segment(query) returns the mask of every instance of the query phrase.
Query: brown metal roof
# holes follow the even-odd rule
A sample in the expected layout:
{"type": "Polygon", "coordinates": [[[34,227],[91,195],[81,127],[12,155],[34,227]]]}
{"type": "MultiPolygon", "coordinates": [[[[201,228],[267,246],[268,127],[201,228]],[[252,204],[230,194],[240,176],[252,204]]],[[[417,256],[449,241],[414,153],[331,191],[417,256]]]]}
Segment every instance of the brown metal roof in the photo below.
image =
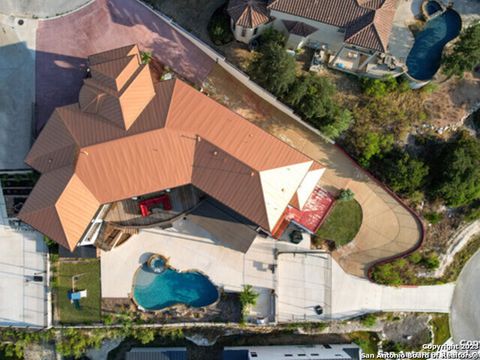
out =
{"type": "Polygon", "coordinates": [[[268,22],[270,18],[268,13],[267,4],[267,0],[230,0],[228,6],[227,11],[232,18],[235,24],[247,28],[254,28],[260,25],[264,24],[268,22]]]}
{"type": "Polygon", "coordinates": [[[386,51],[396,9],[397,0],[274,0],[268,6],[269,9],[317,21],[342,28],[346,30],[345,42],[362,47],[384,52],[386,51]]]}
{"type": "MultiPolygon", "coordinates": [[[[162,81],[154,86],[154,97],[150,98],[150,86],[144,86],[147,77],[151,83],[149,68],[137,63],[138,69],[130,73],[137,79],[127,79],[125,88],[138,83],[122,105],[129,109],[130,102],[145,104],[143,110],[135,116],[129,127],[123,127],[109,114],[94,110],[97,106],[73,104],[56,109],[26,158],[26,163],[43,173],[18,217],[72,250],[87,228],[99,205],[150,193],[191,183],[245,217],[268,230],[272,229],[279,217],[277,213],[286,207],[298,188],[303,178],[312,166],[320,166],[306,156],[179,80],[162,81]],[[286,174],[285,181],[271,181],[271,170],[280,169],[278,174],[286,174]]],[[[105,96],[122,97],[123,93],[99,86],[95,91],[100,100],[105,96]]],[[[80,100],[93,103],[85,89],[90,89],[90,83],[97,80],[92,73],[92,79],[87,79],[80,93],[80,100]]],[[[124,49],[125,57],[133,55],[124,49]]],[[[116,73],[122,76],[124,69],[116,73]]],[[[102,61],[107,57],[103,52],[102,61]]]]}

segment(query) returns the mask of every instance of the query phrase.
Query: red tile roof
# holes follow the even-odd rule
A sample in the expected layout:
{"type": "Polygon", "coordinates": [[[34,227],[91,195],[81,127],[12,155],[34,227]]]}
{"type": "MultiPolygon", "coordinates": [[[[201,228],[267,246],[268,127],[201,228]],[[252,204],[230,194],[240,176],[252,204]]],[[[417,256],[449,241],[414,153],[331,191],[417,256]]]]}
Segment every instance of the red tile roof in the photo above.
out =
{"type": "Polygon", "coordinates": [[[228,6],[227,11],[237,26],[238,25],[247,28],[254,28],[260,25],[267,23],[270,19],[267,7],[267,0],[230,0],[228,6]]]}
{"type": "Polygon", "coordinates": [[[386,51],[396,9],[397,0],[273,0],[268,6],[269,9],[309,19],[342,28],[346,30],[345,42],[355,45],[384,52],[386,51]]]}

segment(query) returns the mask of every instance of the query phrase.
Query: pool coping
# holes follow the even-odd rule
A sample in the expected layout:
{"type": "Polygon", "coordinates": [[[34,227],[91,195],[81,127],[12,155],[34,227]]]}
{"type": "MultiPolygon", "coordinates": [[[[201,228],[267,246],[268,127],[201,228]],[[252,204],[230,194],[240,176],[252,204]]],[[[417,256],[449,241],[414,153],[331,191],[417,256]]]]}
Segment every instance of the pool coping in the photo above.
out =
{"type": "Polygon", "coordinates": [[[186,309],[199,309],[204,308],[208,309],[212,308],[218,304],[224,291],[223,287],[219,287],[207,274],[200,270],[192,268],[185,271],[182,271],[170,265],[170,257],[166,257],[161,254],[152,254],[147,261],[143,262],[137,269],[134,274],[131,287],[131,292],[127,295],[134,304],[139,311],[147,313],[159,314],[175,307],[182,307],[186,309]],[[165,265],[166,269],[171,269],[179,273],[195,272],[198,273],[206,278],[210,281],[217,291],[217,297],[215,301],[210,304],[203,306],[197,307],[178,302],[164,308],[155,310],[151,309],[147,309],[142,306],[135,300],[134,295],[134,286],[138,273],[148,262],[153,256],[158,256],[165,260],[165,265]]]}

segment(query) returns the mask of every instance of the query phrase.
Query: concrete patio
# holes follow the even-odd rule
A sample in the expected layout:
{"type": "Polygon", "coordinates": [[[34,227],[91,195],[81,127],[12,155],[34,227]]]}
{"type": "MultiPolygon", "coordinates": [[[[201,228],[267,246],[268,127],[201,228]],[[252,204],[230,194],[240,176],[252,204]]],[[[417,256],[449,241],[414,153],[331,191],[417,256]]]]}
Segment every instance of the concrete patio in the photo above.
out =
{"type": "Polygon", "coordinates": [[[49,305],[46,282],[47,256],[47,250],[41,234],[35,231],[29,231],[14,229],[9,226],[2,195],[0,187],[0,204],[1,212],[0,237],[0,326],[33,327],[44,327],[48,325],[49,311],[49,305]],[[43,282],[32,282],[34,273],[43,276],[43,282]]]}

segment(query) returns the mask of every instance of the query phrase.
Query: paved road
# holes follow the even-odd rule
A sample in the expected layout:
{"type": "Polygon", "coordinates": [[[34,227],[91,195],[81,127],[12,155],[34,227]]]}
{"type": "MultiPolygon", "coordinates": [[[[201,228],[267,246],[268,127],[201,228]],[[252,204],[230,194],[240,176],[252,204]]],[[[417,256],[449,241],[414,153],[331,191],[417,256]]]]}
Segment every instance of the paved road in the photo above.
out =
{"type": "Polygon", "coordinates": [[[23,25],[19,25],[16,20],[0,14],[0,134],[0,170],[11,169],[25,169],[24,157],[30,148],[33,113],[34,93],[34,45],[36,21],[25,19],[23,25]]]}
{"type": "Polygon", "coordinates": [[[43,18],[56,16],[73,11],[92,0],[0,0],[0,13],[21,17],[32,17],[43,18]]]}
{"type": "Polygon", "coordinates": [[[451,329],[453,338],[457,343],[461,340],[479,340],[480,338],[480,275],[480,250],[472,257],[462,271],[458,279],[453,298],[451,310],[451,329]]]}
{"type": "Polygon", "coordinates": [[[77,102],[80,87],[85,73],[86,57],[91,54],[134,43],[138,43],[142,49],[152,50],[162,63],[167,65],[189,80],[199,84],[204,80],[210,71],[214,62],[195,46],[148,9],[134,0],[97,0],[87,6],[69,15],[55,19],[40,21],[37,29],[36,58],[36,98],[38,109],[37,130],[43,126],[55,107],[77,102]]]}

